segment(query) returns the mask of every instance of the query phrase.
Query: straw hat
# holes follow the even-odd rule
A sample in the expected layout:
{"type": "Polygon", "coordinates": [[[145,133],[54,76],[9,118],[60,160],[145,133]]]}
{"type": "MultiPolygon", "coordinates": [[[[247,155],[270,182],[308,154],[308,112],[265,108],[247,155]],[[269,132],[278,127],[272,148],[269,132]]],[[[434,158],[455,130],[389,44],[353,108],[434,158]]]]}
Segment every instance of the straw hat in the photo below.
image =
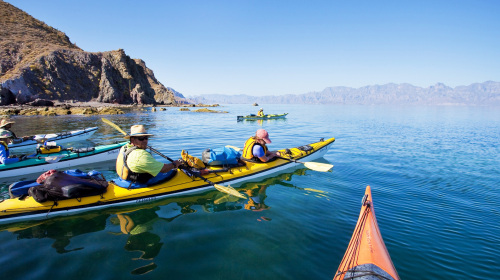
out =
{"type": "Polygon", "coordinates": [[[131,131],[130,135],[125,136],[124,138],[126,139],[130,139],[131,136],[135,137],[144,136],[153,136],[153,134],[148,134],[146,131],[144,126],[142,125],[134,125],[131,127],[131,131]]]}
{"type": "Polygon", "coordinates": [[[12,132],[11,132],[7,130],[2,130],[4,131],[0,132],[0,138],[12,138],[13,136],[12,132]]]}
{"type": "Polygon", "coordinates": [[[0,122],[0,128],[1,128],[9,124],[11,124],[15,123],[15,122],[8,119],[2,119],[0,122]]]}

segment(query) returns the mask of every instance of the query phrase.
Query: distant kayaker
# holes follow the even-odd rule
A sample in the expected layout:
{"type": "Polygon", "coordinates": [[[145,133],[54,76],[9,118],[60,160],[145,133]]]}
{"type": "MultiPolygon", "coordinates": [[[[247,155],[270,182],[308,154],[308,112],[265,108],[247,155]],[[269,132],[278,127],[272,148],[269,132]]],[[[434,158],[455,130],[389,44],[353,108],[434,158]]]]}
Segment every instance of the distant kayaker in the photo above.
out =
{"type": "Polygon", "coordinates": [[[10,164],[18,162],[24,160],[27,156],[23,155],[19,157],[15,156],[10,156],[8,145],[12,140],[9,138],[5,136],[5,132],[0,132],[0,164],[10,164]]]}
{"type": "Polygon", "coordinates": [[[257,116],[264,116],[263,108],[260,108],[260,109],[257,114],[257,116]]]}
{"type": "Polygon", "coordinates": [[[14,143],[20,143],[27,140],[31,140],[35,137],[33,136],[24,136],[20,138],[18,138],[15,134],[15,133],[10,130],[12,126],[15,122],[5,118],[3,118],[0,122],[0,135],[2,135],[2,137],[6,137],[11,139],[13,144],[14,143]]]}
{"type": "Polygon", "coordinates": [[[150,185],[169,177],[168,176],[172,171],[182,164],[181,160],[174,161],[173,163],[165,164],[153,158],[153,156],[146,150],[148,146],[148,138],[154,135],[147,133],[143,125],[133,125],[131,128],[131,133],[123,138],[131,140],[130,142],[122,147],[119,153],[116,164],[116,171],[121,178],[128,181],[150,185]]]}
{"type": "Polygon", "coordinates": [[[269,151],[266,145],[271,143],[268,132],[263,129],[259,129],[254,136],[250,137],[245,143],[243,150],[242,159],[245,160],[259,162],[267,162],[275,157],[280,156],[280,152],[273,152],[269,151]]]}

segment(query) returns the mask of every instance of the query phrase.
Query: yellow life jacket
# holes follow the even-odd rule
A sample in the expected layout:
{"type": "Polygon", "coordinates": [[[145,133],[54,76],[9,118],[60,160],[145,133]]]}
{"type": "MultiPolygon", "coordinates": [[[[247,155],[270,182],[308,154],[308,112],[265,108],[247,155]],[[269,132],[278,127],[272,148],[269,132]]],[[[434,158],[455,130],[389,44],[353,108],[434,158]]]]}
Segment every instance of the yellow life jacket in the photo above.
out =
{"type": "Polygon", "coordinates": [[[116,162],[116,171],[120,178],[124,180],[127,180],[129,176],[129,172],[131,172],[126,163],[126,161],[128,154],[134,150],[135,146],[133,146],[129,148],[127,148],[127,144],[120,149],[116,162]]]}
{"type": "Polygon", "coordinates": [[[250,137],[245,143],[243,150],[242,158],[245,160],[252,161],[262,162],[259,158],[254,156],[253,153],[253,147],[256,145],[258,145],[262,147],[264,151],[264,152],[266,155],[268,150],[266,145],[262,145],[258,143],[257,142],[255,136],[252,137],[250,137]]]}
{"type": "Polygon", "coordinates": [[[259,116],[264,116],[264,115],[263,111],[260,111],[256,114],[259,116]]]}
{"type": "Polygon", "coordinates": [[[121,148],[116,161],[116,171],[121,179],[133,182],[145,183],[154,176],[148,173],[139,173],[131,171],[127,164],[127,158],[130,153],[138,148],[135,146],[130,146],[127,144],[121,148]]]}
{"type": "Polygon", "coordinates": [[[7,142],[6,144],[5,141],[0,141],[0,145],[1,143],[5,148],[6,153],[8,150],[9,150],[7,142]]]}

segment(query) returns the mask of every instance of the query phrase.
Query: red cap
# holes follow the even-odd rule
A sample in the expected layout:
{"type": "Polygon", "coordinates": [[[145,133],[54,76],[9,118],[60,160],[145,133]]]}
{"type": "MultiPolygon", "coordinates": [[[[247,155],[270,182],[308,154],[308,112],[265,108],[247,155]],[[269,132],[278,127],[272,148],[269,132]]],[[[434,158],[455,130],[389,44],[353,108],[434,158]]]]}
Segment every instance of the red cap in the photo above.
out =
{"type": "Polygon", "coordinates": [[[272,143],[273,142],[269,139],[269,135],[267,131],[263,129],[259,129],[258,131],[257,129],[256,136],[257,138],[262,139],[268,144],[272,143]]]}

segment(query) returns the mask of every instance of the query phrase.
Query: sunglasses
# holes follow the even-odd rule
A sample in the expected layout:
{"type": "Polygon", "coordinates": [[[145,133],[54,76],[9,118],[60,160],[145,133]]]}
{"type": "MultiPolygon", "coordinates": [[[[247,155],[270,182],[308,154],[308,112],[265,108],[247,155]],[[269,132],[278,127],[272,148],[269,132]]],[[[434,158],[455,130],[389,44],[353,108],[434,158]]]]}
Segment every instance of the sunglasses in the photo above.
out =
{"type": "Polygon", "coordinates": [[[148,140],[149,137],[148,136],[144,136],[142,137],[136,137],[137,140],[141,141],[148,140]]]}

